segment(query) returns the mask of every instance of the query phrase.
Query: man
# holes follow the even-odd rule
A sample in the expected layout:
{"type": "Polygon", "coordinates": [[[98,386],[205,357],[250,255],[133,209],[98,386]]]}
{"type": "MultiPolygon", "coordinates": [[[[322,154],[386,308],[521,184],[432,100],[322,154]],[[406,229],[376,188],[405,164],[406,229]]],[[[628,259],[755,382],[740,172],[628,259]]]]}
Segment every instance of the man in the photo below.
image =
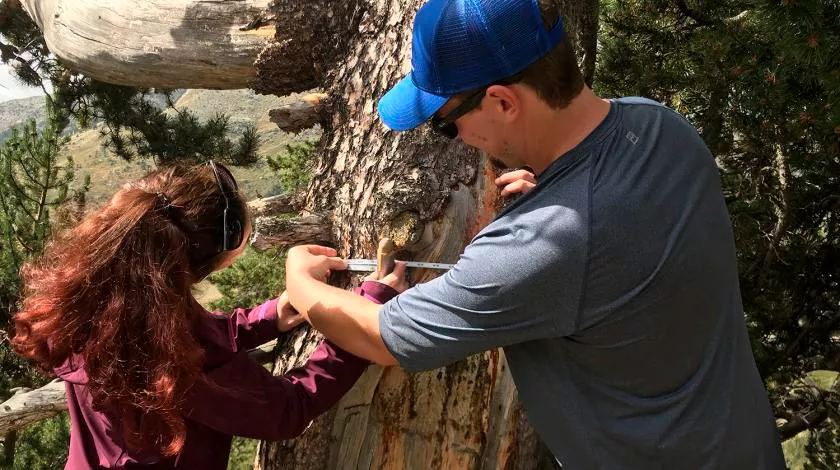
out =
{"type": "Polygon", "coordinates": [[[474,238],[454,268],[436,280],[414,287],[381,307],[322,282],[330,270],[346,266],[330,249],[311,246],[292,249],[287,260],[287,287],[292,304],[321,332],[345,349],[384,365],[400,365],[410,371],[429,370],[495,347],[503,348],[529,419],[566,469],[782,469],[784,463],[771,409],[751,351],[740,298],[733,235],[713,157],[693,127],[677,113],[645,98],[602,100],[583,84],[574,56],[563,36],[563,21],[547,17],[536,0],[432,0],[418,12],[413,31],[413,72],[382,99],[378,110],[385,124],[396,130],[412,129],[427,121],[433,129],[483,150],[508,167],[529,166],[537,176],[536,187],[523,178],[507,192],[529,189],[474,238]]]}

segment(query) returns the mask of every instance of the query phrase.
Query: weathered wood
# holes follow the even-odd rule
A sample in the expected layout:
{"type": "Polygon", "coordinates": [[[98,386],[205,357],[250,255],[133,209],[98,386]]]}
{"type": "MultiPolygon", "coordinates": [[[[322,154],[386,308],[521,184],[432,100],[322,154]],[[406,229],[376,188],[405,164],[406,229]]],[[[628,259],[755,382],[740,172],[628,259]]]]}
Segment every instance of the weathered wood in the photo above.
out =
{"type": "Polygon", "coordinates": [[[267,9],[272,0],[145,0],[139,3],[121,0],[22,0],[22,5],[43,32],[48,48],[68,67],[106,82],[139,87],[233,89],[247,88],[256,76],[254,61],[275,33],[273,21],[267,9]]]}
{"type": "Polygon", "coordinates": [[[298,217],[276,216],[265,216],[255,218],[253,231],[251,239],[251,246],[259,251],[275,248],[286,248],[300,244],[315,244],[319,243],[332,244],[333,236],[330,224],[326,216],[315,214],[311,214],[298,217]]]}
{"type": "Polygon", "coordinates": [[[18,392],[0,405],[0,436],[4,436],[11,432],[19,430],[31,424],[53,416],[58,413],[67,409],[64,382],[56,380],[37,390],[18,392]]]}
{"type": "Polygon", "coordinates": [[[324,119],[323,111],[324,109],[323,102],[328,98],[326,94],[318,93],[320,94],[309,94],[302,97],[301,100],[292,103],[280,108],[269,110],[270,121],[278,125],[281,130],[291,133],[298,133],[302,131],[313,127],[324,119]]]}
{"type": "Polygon", "coordinates": [[[253,218],[269,215],[276,216],[283,214],[290,214],[299,212],[302,206],[303,194],[295,193],[286,193],[279,195],[255,200],[248,202],[248,208],[253,218]]]}

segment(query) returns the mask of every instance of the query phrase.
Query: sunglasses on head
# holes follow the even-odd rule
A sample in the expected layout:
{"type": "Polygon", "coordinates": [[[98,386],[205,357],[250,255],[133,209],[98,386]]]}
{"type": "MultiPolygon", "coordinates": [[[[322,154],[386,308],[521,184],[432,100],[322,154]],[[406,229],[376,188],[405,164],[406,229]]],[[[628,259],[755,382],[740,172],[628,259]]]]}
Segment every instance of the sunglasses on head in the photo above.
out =
{"type": "Polygon", "coordinates": [[[522,79],[520,73],[503,80],[498,81],[478,89],[471,93],[456,107],[445,116],[441,117],[434,115],[430,118],[428,122],[433,131],[440,135],[449,139],[455,139],[458,135],[458,128],[455,122],[460,118],[480,105],[486,95],[487,90],[492,86],[499,85],[509,85],[517,82],[522,79]]]}
{"type": "Polygon", "coordinates": [[[224,174],[235,192],[239,190],[238,185],[232,174],[224,165],[218,164],[211,160],[207,162],[212,169],[217,183],[224,199],[225,205],[223,213],[223,251],[229,251],[237,249],[241,244],[244,233],[241,221],[232,217],[230,221],[228,219],[228,214],[230,207],[230,202],[225,187],[222,182],[222,178],[219,174],[224,174]]]}

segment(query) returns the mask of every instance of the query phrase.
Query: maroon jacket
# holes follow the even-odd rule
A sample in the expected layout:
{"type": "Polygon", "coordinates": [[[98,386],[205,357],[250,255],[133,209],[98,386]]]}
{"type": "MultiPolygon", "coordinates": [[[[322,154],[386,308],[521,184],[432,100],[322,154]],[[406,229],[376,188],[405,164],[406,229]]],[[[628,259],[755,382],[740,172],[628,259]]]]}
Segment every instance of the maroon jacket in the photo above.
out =
{"type": "MultiPolygon", "coordinates": [[[[188,392],[184,409],[187,431],[185,444],[179,455],[165,459],[155,451],[139,451],[128,449],[123,440],[119,420],[109,412],[94,410],[86,385],[87,377],[80,356],[70,358],[55,371],[65,382],[71,425],[70,451],[65,469],[129,469],[133,468],[226,470],[233,435],[272,441],[294,438],[303,432],[313,419],[333,406],[352,386],[370,363],[344,351],[328,341],[322,342],[303,366],[292,370],[283,376],[275,377],[261,365],[249,359],[246,352],[277,337],[277,299],[251,309],[237,309],[231,314],[209,313],[196,304],[202,314],[194,332],[205,351],[205,375],[214,386],[198,383],[188,392]]],[[[356,293],[382,304],[398,293],[386,285],[367,281],[356,293]]]]}

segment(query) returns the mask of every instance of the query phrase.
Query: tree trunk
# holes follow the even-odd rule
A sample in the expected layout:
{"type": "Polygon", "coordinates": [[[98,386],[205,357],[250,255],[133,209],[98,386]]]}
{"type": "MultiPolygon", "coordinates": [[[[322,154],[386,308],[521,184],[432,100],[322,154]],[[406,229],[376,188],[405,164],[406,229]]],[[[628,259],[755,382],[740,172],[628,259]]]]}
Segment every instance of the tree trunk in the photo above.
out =
{"type": "Polygon", "coordinates": [[[597,50],[597,37],[599,25],[599,6],[600,0],[553,0],[559,7],[566,21],[567,36],[574,45],[579,58],[579,62],[586,84],[591,87],[594,80],[597,50]]]}
{"type": "MultiPolygon", "coordinates": [[[[76,0],[46,0],[40,9],[27,8],[52,37],[62,38],[82,30],[88,20],[96,18],[94,29],[106,32],[81,46],[84,60],[53,50],[62,60],[100,80],[136,85],[196,88],[251,87],[260,92],[280,95],[320,88],[327,95],[312,105],[274,113],[275,119],[291,128],[319,119],[324,130],[312,183],[303,195],[271,204],[279,212],[301,212],[298,217],[272,217],[270,208],[256,221],[255,238],[264,247],[311,241],[332,242],[344,257],[373,257],[379,239],[387,234],[399,244],[399,259],[454,262],[468,241],[493,218],[502,203],[493,182],[496,172],[483,156],[457,142],[444,141],[422,129],[407,133],[388,132],[375,114],[377,100],[410,69],[411,28],[415,13],[425,0],[308,0],[273,0],[262,17],[271,20],[249,19],[257,0],[168,2],[174,24],[162,15],[163,1],[144,2],[142,8],[147,17],[165,21],[168,25],[131,39],[107,25],[119,19],[121,28],[133,25],[127,6],[104,8],[100,22],[98,9],[76,0]],[[251,50],[238,55],[229,34],[234,24],[273,22],[277,34],[259,51],[252,71],[242,72],[234,59],[250,57],[251,50]],[[197,28],[187,20],[187,3],[201,8],[242,9],[242,15],[227,15],[223,25],[204,23],[197,28]],[[139,44],[165,44],[161,51],[119,52],[99,42],[120,42],[122,50],[137,49],[139,44]],[[64,5],[63,21],[53,21],[49,5],[64,5]],[[69,28],[69,5],[82,26],[69,28]],[[59,25],[63,32],[50,31],[59,25]]],[[[329,413],[315,421],[303,436],[293,441],[260,444],[257,469],[539,469],[557,466],[526,421],[502,353],[496,349],[435,371],[411,375],[398,368],[370,367],[351,392],[329,413]]],[[[594,40],[597,29],[597,1],[589,0],[585,9],[569,2],[566,18],[571,36],[594,67],[594,40]]],[[[321,338],[314,331],[304,330],[280,343],[276,374],[303,362],[321,338]]],[[[435,273],[413,272],[414,282],[428,281],[435,273]]],[[[340,279],[345,288],[358,283],[359,279],[340,279]]],[[[50,47],[61,47],[54,38],[50,47]]]]}
{"type": "MultiPolygon", "coordinates": [[[[385,235],[394,238],[403,253],[397,258],[454,263],[469,240],[493,218],[501,203],[493,180],[496,174],[484,157],[460,144],[442,140],[422,129],[407,133],[388,132],[375,113],[377,100],[410,69],[411,25],[416,11],[424,1],[368,1],[349,6],[340,17],[353,24],[327,26],[325,35],[330,43],[347,43],[343,50],[331,50],[335,64],[316,73],[330,98],[322,103],[326,117],[314,178],[304,202],[304,217],[315,214],[333,234],[331,239],[344,257],[374,257],[378,240],[385,235]]],[[[411,375],[398,368],[371,367],[335,409],[319,419],[298,440],[260,445],[257,468],[264,469],[537,469],[557,466],[528,423],[516,397],[516,392],[502,353],[496,349],[435,371],[411,375]]],[[[280,373],[302,362],[317,343],[319,335],[309,332],[284,344],[274,372],[280,373]]],[[[272,229],[258,222],[257,236],[275,240],[300,238],[301,228],[272,229]]],[[[277,54],[259,66],[284,70],[283,59],[277,54]]],[[[413,272],[414,281],[428,281],[435,273],[413,272]]],[[[300,90],[283,87],[263,90],[281,93],[300,90]]],[[[342,279],[345,287],[359,283],[358,279],[342,279]]],[[[285,32],[278,28],[278,39],[285,32]]]]}

